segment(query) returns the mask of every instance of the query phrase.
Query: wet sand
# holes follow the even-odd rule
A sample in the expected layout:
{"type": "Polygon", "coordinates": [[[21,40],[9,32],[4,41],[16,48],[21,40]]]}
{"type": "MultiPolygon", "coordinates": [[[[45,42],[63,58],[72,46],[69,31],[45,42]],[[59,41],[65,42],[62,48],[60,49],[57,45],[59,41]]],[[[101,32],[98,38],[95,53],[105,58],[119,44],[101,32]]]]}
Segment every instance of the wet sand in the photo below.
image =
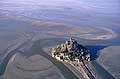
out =
{"type": "Polygon", "coordinates": [[[108,72],[112,73],[113,76],[117,79],[119,79],[120,77],[120,73],[119,75],[120,71],[120,64],[119,59],[120,55],[119,50],[120,50],[120,46],[112,46],[108,47],[100,51],[101,53],[98,59],[97,60],[98,64],[99,64],[105,68],[108,72]]]}
{"type": "MultiPolygon", "coordinates": [[[[75,26],[67,24],[61,23],[51,22],[41,21],[31,20],[33,21],[23,20],[25,21],[13,19],[7,18],[8,19],[1,20],[1,25],[4,26],[8,26],[4,28],[5,30],[9,28],[8,24],[11,23],[11,25],[9,30],[11,30],[12,31],[17,29],[16,33],[17,32],[20,32],[20,35],[24,35],[22,36],[26,38],[24,39],[30,39],[33,35],[34,37],[32,40],[31,38],[32,42],[39,39],[48,38],[58,37],[61,38],[66,38],[66,37],[68,38],[72,36],[74,37],[78,37],[80,40],[80,38],[90,40],[106,40],[111,39],[116,37],[116,33],[113,31],[109,29],[101,28],[97,29],[99,28],[92,28],[88,27],[86,28],[85,26],[85,28],[81,26],[75,26]],[[22,26],[23,28],[20,29],[20,26],[22,26]],[[63,31],[68,30],[65,32],[63,31]],[[12,27],[13,25],[13,28],[10,28],[12,27]],[[25,26],[27,26],[27,27],[23,27],[25,26]],[[20,31],[23,30],[25,31],[20,31]],[[109,35],[110,33],[110,37],[109,35]],[[105,34],[105,38],[104,36],[105,34]],[[44,26],[46,27],[43,27],[44,26]],[[63,27],[60,27],[61,26],[63,27]],[[108,39],[105,39],[106,38],[108,39]]],[[[64,67],[66,70],[67,71],[62,70],[64,71],[61,71],[62,75],[65,75],[63,76],[70,79],[71,78],[73,78],[72,79],[76,77],[69,69],[64,66],[64,67]],[[71,76],[72,77],[67,76],[71,74],[71,76]],[[69,74],[66,73],[66,71],[68,72],[69,74]]],[[[56,41],[59,42],[55,44],[57,44],[62,42],[66,40],[58,39],[50,39],[53,40],[54,41],[50,42],[54,44],[56,41]]],[[[59,64],[57,63],[57,65],[58,69],[61,70],[63,66],[63,65],[61,64],[63,63],[59,64]],[[60,67],[61,65],[62,65],[62,67],[60,67]]],[[[45,43],[48,47],[49,46],[50,38],[49,40],[45,41],[45,43]]],[[[50,59],[50,57],[45,57],[49,60],[53,62],[57,62],[55,61],[56,60],[50,59]]],[[[24,53],[26,55],[31,55],[31,56],[39,52],[35,52],[33,53],[26,54],[24,53]]],[[[44,45],[44,40],[41,40],[41,45],[44,45]]],[[[41,54],[44,56],[48,56],[48,54],[41,54]]],[[[8,70],[10,69],[8,66],[8,70]]],[[[39,40],[38,43],[39,45],[39,40]]],[[[54,63],[55,64],[56,66],[56,63],[54,63]]],[[[5,40],[4,42],[6,42],[5,40]]],[[[39,48],[41,48],[40,46],[39,48]]],[[[40,49],[39,51],[41,51],[40,49]]],[[[44,52],[43,50],[42,52],[44,52]]],[[[8,59],[7,61],[9,61],[8,59]]]]}

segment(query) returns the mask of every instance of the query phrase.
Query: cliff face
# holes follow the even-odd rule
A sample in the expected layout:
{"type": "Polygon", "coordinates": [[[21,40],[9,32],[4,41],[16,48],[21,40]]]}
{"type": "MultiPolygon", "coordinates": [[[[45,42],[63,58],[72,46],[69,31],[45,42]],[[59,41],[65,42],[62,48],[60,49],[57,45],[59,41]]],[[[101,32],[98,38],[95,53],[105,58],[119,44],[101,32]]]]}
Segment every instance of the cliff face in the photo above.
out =
{"type": "Polygon", "coordinates": [[[89,50],[88,50],[83,46],[78,43],[77,40],[71,38],[71,39],[60,45],[58,45],[55,47],[51,49],[52,56],[59,59],[60,60],[64,60],[62,61],[67,60],[74,60],[79,59],[81,61],[90,61],[90,55],[89,50]]]}

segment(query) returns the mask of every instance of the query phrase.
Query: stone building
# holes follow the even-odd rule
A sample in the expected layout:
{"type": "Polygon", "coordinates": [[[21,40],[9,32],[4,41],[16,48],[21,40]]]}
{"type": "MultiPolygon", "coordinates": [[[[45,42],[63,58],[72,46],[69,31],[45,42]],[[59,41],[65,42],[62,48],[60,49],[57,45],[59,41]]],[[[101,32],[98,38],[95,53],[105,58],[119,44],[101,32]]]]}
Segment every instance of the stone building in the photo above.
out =
{"type": "Polygon", "coordinates": [[[78,60],[79,58],[79,61],[90,61],[90,53],[88,49],[87,49],[83,46],[78,43],[77,40],[70,38],[70,40],[69,40],[64,43],[60,45],[58,45],[55,47],[51,49],[52,57],[53,57],[61,61],[70,60],[74,61],[72,60],[78,60]]]}

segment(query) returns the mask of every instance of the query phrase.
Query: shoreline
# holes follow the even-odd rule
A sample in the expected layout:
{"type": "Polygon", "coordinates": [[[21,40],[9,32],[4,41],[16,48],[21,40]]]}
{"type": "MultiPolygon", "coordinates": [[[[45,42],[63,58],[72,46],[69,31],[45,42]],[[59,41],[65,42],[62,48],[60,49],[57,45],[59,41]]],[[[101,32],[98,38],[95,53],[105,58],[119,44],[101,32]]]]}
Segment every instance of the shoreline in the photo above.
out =
{"type": "MultiPolygon", "coordinates": [[[[47,39],[47,40],[54,40],[54,38],[53,39],[47,39]]],[[[59,38],[57,40],[61,40],[59,38]]],[[[90,40],[90,39],[87,39],[87,40],[90,40]]],[[[40,49],[41,47],[39,47],[40,49]]],[[[43,40],[42,41],[43,42],[43,40]]],[[[45,45],[43,44],[43,45],[45,45]]],[[[8,60],[8,61],[10,61],[8,60]]],[[[80,39],[80,38],[79,38],[80,39]]],[[[111,39],[110,39],[111,40],[111,39]]],[[[56,41],[56,40],[55,40],[56,41]]],[[[60,67],[60,66],[59,67],[60,67]]]]}
{"type": "MultiPolygon", "coordinates": [[[[48,58],[48,56],[51,56],[48,53],[46,53],[46,51],[43,50],[42,52],[44,52],[44,54],[43,53],[40,54],[41,55],[42,54],[43,56],[47,57],[48,58]],[[47,56],[44,56],[47,55],[47,56]],[[46,54],[45,53],[46,53],[46,54]]],[[[57,62],[58,61],[52,60],[52,63],[53,61],[57,62]]],[[[36,52],[40,50],[37,49],[36,52]]],[[[35,41],[36,42],[36,45],[38,41],[35,41]]],[[[37,48],[40,48],[40,47],[37,47],[37,48]]],[[[45,44],[42,44],[45,45],[45,44]]],[[[49,58],[50,59],[51,57],[49,58]]],[[[72,70],[71,70],[73,72],[72,70]]],[[[49,39],[48,39],[49,40],[49,39]]],[[[40,41],[40,40],[39,41],[40,41]]],[[[42,41],[42,40],[41,40],[42,41]]],[[[39,44],[39,43],[38,43],[39,44]]],[[[44,47],[45,47],[45,46],[44,47]]],[[[52,59],[53,59],[53,58],[52,59]]],[[[51,60],[50,60],[51,61],[51,60]]],[[[54,63],[55,64],[55,63],[54,63]]],[[[65,64],[64,64],[65,65],[65,64]]],[[[60,67],[60,66],[59,67],[60,67]]],[[[68,67],[69,68],[69,67],[68,67]]]]}
{"type": "MultiPolygon", "coordinates": [[[[90,67],[90,70],[93,69],[92,71],[92,73],[94,76],[97,77],[98,79],[101,79],[101,77],[100,77],[101,75],[99,75],[100,73],[98,73],[99,71],[98,69],[94,68],[94,69],[92,68],[94,66],[97,67],[97,66],[95,66],[95,64],[92,64],[92,67],[91,67],[91,65],[88,66],[90,67]],[[96,71],[98,71],[96,72],[96,71]]],[[[103,69],[103,67],[101,65],[99,65],[100,70],[101,69],[101,71],[103,71],[106,72],[107,76],[105,77],[104,78],[102,77],[104,79],[108,78],[108,75],[110,77],[111,76],[114,79],[111,75],[110,73],[107,72],[106,71],[105,69],[103,69]]],[[[43,48],[43,51],[45,51],[45,52],[49,52],[49,51],[51,47],[54,47],[54,45],[46,47],[43,48]]],[[[77,77],[77,73],[74,71],[74,69],[72,70],[72,67],[70,67],[70,66],[63,62],[62,63],[64,63],[74,74],[76,74],[77,77]]],[[[52,55],[50,53],[47,53],[47,54],[52,55]]],[[[72,66],[70,63],[67,63],[70,64],[72,66]]],[[[77,69],[76,69],[78,71],[77,69]]],[[[61,61],[60,61],[61,62],[61,61]]],[[[78,77],[79,77],[79,76],[78,77]]]]}

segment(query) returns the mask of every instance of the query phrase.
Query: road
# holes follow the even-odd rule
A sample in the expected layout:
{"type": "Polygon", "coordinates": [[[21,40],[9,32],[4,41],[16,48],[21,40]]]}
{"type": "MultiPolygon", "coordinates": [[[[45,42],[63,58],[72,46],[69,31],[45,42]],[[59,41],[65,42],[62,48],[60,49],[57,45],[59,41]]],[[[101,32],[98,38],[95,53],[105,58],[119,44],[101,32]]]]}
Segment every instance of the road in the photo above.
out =
{"type": "Polygon", "coordinates": [[[82,66],[85,72],[89,78],[90,79],[96,79],[95,76],[90,70],[87,66],[87,64],[86,66],[84,62],[82,62],[82,65],[84,66],[82,66]]]}

